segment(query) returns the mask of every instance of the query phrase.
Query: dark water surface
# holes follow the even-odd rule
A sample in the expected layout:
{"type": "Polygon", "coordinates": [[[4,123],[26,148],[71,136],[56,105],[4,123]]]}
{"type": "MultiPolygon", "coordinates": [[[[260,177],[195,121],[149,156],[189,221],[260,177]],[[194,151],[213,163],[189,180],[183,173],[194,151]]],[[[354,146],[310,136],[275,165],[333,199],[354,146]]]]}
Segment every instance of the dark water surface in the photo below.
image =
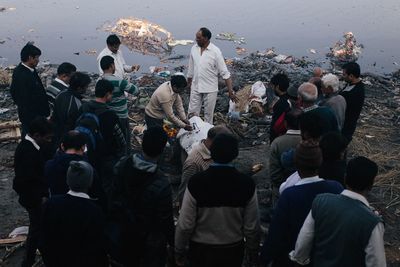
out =
{"type": "MultiPolygon", "coordinates": [[[[96,56],[87,55],[83,51],[96,49],[99,53],[105,46],[105,39],[108,34],[100,29],[103,24],[108,21],[114,22],[123,17],[131,17],[144,18],[165,27],[177,39],[194,39],[195,32],[202,26],[210,28],[214,35],[220,32],[235,32],[238,36],[246,38],[247,44],[241,45],[249,51],[264,50],[270,47],[275,47],[277,53],[290,54],[298,57],[305,56],[318,61],[325,61],[325,54],[334,43],[341,38],[344,32],[351,31],[355,34],[357,41],[365,46],[359,61],[364,71],[388,73],[398,69],[400,62],[400,0],[338,0],[334,1],[290,0],[248,0],[244,1],[212,0],[193,1],[189,0],[158,0],[136,1],[132,0],[108,1],[78,0],[65,1],[47,0],[10,0],[0,2],[0,6],[15,7],[14,11],[0,12],[0,40],[6,41],[0,47],[0,64],[7,65],[19,63],[19,51],[27,41],[33,40],[42,50],[41,60],[47,60],[54,64],[69,61],[77,65],[80,70],[97,71],[96,56]],[[315,49],[318,53],[310,54],[309,48],[315,49]],[[72,54],[80,51],[80,56],[72,54]]],[[[166,65],[159,62],[159,58],[129,52],[126,47],[122,47],[127,63],[142,65],[142,71],[147,72],[150,65],[166,65]]],[[[214,43],[220,47],[225,57],[237,57],[235,49],[238,45],[231,42],[221,41],[213,39],[214,43]]],[[[173,53],[188,55],[190,46],[176,48],[173,53]]],[[[186,59],[177,64],[188,64],[186,59]]]]}

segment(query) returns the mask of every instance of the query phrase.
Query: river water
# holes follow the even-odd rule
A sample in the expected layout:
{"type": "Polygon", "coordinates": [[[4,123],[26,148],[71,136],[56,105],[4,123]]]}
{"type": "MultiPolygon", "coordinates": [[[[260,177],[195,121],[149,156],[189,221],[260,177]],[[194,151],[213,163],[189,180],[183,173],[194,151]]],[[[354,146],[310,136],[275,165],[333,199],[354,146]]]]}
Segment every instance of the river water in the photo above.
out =
{"type": "MultiPolygon", "coordinates": [[[[276,52],[297,57],[308,56],[311,61],[324,62],[326,54],[336,41],[340,40],[344,32],[353,31],[358,43],[365,45],[359,61],[363,71],[386,73],[399,69],[400,59],[400,0],[334,0],[330,1],[296,0],[248,0],[244,1],[212,0],[193,1],[189,0],[141,0],[98,1],[88,0],[72,0],[68,1],[46,0],[10,0],[0,2],[0,6],[16,8],[0,12],[0,43],[0,65],[18,64],[20,48],[28,41],[33,41],[42,51],[41,60],[58,64],[64,61],[68,61],[76,65],[80,70],[97,71],[96,56],[85,54],[85,50],[95,50],[99,53],[105,46],[105,38],[109,35],[100,28],[106,22],[114,22],[123,17],[132,17],[143,18],[165,27],[177,39],[194,39],[195,32],[202,26],[208,27],[215,35],[220,32],[233,32],[246,39],[246,44],[240,45],[249,51],[264,50],[271,47],[275,47],[276,52]],[[308,49],[315,49],[317,54],[310,53],[308,49]]],[[[152,65],[163,66],[167,65],[159,62],[159,58],[130,52],[126,47],[122,47],[127,63],[142,65],[141,71],[148,72],[148,67],[152,65]]],[[[238,45],[231,42],[216,40],[212,38],[213,42],[220,47],[225,57],[237,57],[235,49],[238,45]]],[[[190,46],[176,48],[173,53],[187,55],[190,50],[190,46]]],[[[187,64],[187,59],[175,64],[187,64]]]]}

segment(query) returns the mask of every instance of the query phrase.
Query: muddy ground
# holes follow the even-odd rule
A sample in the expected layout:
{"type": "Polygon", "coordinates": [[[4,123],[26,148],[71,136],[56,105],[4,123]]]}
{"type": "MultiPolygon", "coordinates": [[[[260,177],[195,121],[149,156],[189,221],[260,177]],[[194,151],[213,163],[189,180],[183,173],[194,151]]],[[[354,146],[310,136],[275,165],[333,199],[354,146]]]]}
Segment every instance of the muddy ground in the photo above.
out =
{"type": "MultiPolygon", "coordinates": [[[[363,79],[367,86],[366,102],[362,114],[354,139],[349,148],[349,158],[358,155],[363,155],[373,159],[378,162],[380,169],[376,184],[368,198],[371,203],[382,215],[385,222],[385,244],[387,259],[389,266],[400,266],[400,167],[398,154],[400,150],[400,73],[395,73],[388,76],[377,76],[373,74],[364,74],[363,79]]],[[[253,175],[258,187],[261,214],[263,225],[267,227],[268,216],[271,204],[269,187],[268,162],[269,147],[268,142],[268,118],[247,118],[243,117],[237,122],[230,122],[226,115],[228,103],[225,88],[220,93],[217,104],[216,123],[226,123],[241,139],[241,148],[239,157],[236,164],[239,169],[249,174],[253,165],[259,163],[263,163],[263,170],[253,175]]],[[[239,89],[260,79],[267,85],[270,78],[276,73],[282,71],[287,73],[295,86],[307,80],[311,75],[311,70],[314,64],[303,60],[296,61],[291,64],[278,64],[263,56],[252,55],[244,59],[237,61],[231,61],[229,67],[233,74],[235,88],[239,89]]],[[[13,154],[17,144],[13,142],[0,143],[0,238],[5,238],[15,227],[28,225],[27,213],[18,203],[16,193],[12,190],[13,170],[13,154]]],[[[132,127],[143,123],[143,109],[148,98],[157,86],[163,82],[165,78],[149,75],[137,81],[141,86],[145,88],[138,98],[133,99],[130,114],[132,127]]],[[[0,122],[16,118],[16,110],[9,96],[9,90],[6,85],[0,91],[0,108],[6,108],[11,109],[0,115],[0,122]]],[[[3,262],[0,261],[0,266],[19,266],[23,249],[18,249],[3,262]]],[[[168,175],[176,192],[179,177],[179,168],[170,165],[166,170],[171,170],[168,175]]],[[[55,66],[42,68],[42,77],[46,83],[52,79],[55,66]]],[[[138,147],[140,142],[140,134],[132,139],[133,147],[138,147]]],[[[0,260],[10,247],[0,247],[0,260]]],[[[334,66],[329,72],[339,72],[334,66]]],[[[187,94],[184,98],[186,105],[188,100],[187,94]]],[[[92,75],[93,80],[98,77],[92,75]]]]}

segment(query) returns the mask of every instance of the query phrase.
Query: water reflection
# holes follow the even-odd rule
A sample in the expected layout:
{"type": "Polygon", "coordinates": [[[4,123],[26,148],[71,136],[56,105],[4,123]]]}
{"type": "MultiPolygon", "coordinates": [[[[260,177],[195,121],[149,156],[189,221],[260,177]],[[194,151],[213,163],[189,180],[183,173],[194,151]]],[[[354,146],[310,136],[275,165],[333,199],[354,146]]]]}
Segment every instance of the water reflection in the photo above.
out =
{"type": "MultiPolygon", "coordinates": [[[[379,72],[391,72],[399,67],[395,65],[400,62],[400,54],[397,49],[400,42],[400,25],[399,20],[400,0],[355,0],[350,2],[346,0],[326,1],[297,0],[263,1],[256,0],[238,1],[219,0],[187,1],[172,0],[168,1],[157,0],[139,1],[126,0],[114,1],[73,0],[69,1],[45,0],[2,1],[2,7],[16,7],[15,11],[0,12],[0,39],[5,41],[0,47],[0,56],[7,59],[0,59],[3,64],[18,64],[20,48],[29,40],[33,40],[43,51],[42,59],[57,63],[67,60],[77,65],[80,70],[96,71],[96,56],[85,53],[85,51],[101,51],[105,46],[105,40],[108,33],[101,30],[105,23],[115,23],[119,18],[132,16],[149,20],[165,27],[178,39],[193,39],[198,27],[205,26],[211,29],[215,37],[220,32],[231,32],[246,38],[246,43],[239,46],[249,51],[262,51],[270,47],[275,47],[276,52],[291,55],[297,57],[306,56],[313,60],[324,61],[329,48],[347,31],[352,31],[358,39],[365,47],[359,61],[364,71],[379,72]]],[[[150,65],[160,65],[159,58],[130,52],[123,47],[124,54],[128,64],[142,64],[141,71],[147,71],[150,65]]],[[[238,44],[212,39],[221,49],[226,57],[237,57],[236,49],[238,44]]],[[[173,56],[187,55],[191,46],[175,48],[173,56]]],[[[175,64],[187,64],[187,60],[183,59],[175,64]]]]}

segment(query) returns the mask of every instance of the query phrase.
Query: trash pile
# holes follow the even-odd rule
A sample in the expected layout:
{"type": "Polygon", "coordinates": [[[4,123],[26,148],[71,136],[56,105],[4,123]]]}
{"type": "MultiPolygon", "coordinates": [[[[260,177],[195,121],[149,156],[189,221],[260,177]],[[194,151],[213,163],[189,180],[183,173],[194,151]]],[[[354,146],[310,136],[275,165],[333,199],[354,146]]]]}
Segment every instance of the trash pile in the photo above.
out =
{"type": "Polygon", "coordinates": [[[351,32],[346,32],[343,36],[345,40],[344,41],[344,42],[340,40],[337,42],[335,44],[331,49],[330,47],[330,52],[326,55],[331,58],[335,61],[344,62],[356,62],[361,53],[361,51],[363,47],[362,45],[357,45],[357,43],[353,33],[351,32]]]}
{"type": "Polygon", "coordinates": [[[130,50],[141,53],[145,55],[151,55],[158,56],[164,54],[169,54],[172,50],[172,48],[178,45],[185,45],[192,44],[193,40],[175,40],[170,32],[161,26],[157,24],[144,20],[136,18],[122,18],[117,21],[115,25],[103,25],[103,30],[114,33],[120,37],[123,44],[127,46],[130,50]]]}

